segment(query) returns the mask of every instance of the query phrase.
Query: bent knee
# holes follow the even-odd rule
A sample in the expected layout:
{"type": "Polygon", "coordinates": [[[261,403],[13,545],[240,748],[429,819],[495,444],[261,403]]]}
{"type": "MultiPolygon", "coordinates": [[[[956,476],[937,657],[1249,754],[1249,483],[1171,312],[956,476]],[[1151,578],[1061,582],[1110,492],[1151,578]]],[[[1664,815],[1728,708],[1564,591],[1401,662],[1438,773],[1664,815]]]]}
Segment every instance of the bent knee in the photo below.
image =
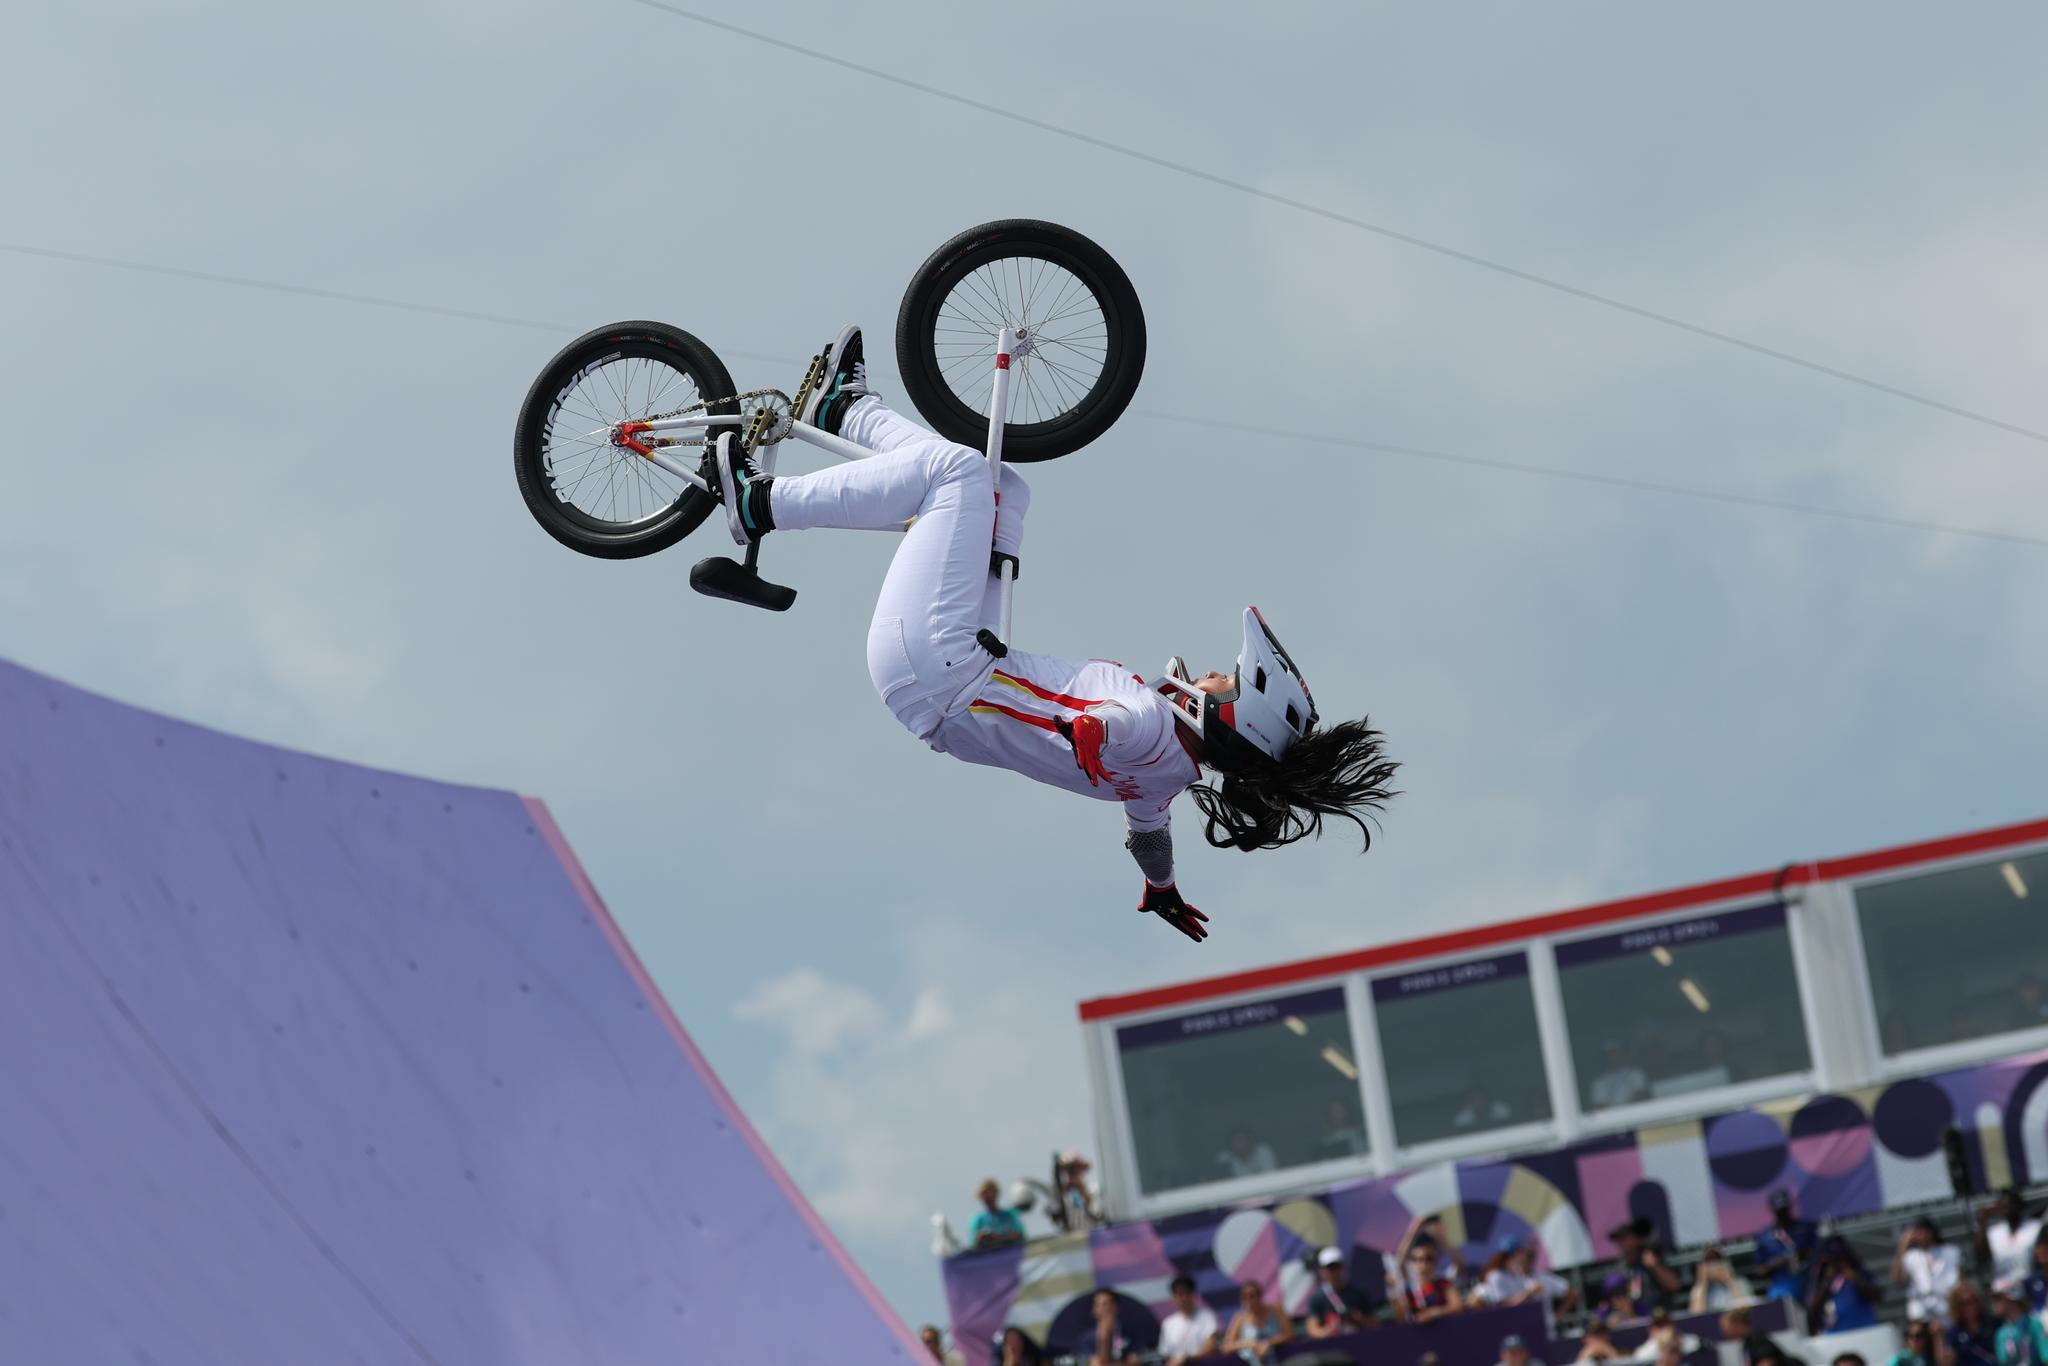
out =
{"type": "Polygon", "coordinates": [[[941,479],[969,484],[993,485],[989,462],[981,453],[963,445],[949,444],[937,458],[937,473],[941,479]]]}

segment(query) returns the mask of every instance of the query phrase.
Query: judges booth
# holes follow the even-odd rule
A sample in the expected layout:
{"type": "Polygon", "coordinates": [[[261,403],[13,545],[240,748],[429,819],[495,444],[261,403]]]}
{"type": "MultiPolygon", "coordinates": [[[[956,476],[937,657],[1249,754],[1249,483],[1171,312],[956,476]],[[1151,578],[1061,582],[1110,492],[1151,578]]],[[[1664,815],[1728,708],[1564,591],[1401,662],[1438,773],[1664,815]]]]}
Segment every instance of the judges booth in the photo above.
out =
{"type": "Polygon", "coordinates": [[[1105,1199],[1113,1220],[1136,1219],[1417,1168],[1445,1160],[1552,1147],[1822,1092],[1839,1093],[2048,1047],[2048,820],[1782,869],[1434,937],[1088,1001],[1081,1006],[1105,1199]]]}

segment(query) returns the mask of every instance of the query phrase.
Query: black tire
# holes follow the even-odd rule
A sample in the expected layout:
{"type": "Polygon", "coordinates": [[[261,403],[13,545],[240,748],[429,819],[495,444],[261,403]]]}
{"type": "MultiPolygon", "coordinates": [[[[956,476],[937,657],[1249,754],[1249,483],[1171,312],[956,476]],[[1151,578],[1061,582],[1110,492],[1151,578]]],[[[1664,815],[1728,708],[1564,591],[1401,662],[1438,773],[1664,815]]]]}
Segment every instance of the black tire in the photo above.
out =
{"type": "Polygon", "coordinates": [[[1050,311],[1031,325],[1043,331],[1040,352],[1018,357],[1011,379],[1011,419],[1004,424],[1003,459],[1040,462],[1069,454],[1101,436],[1126,409],[1141,381],[1146,349],[1145,325],[1136,290],[1113,258],[1093,241],[1072,230],[1036,219],[992,221],[961,233],[934,252],[915,275],[899,309],[896,342],[899,367],[906,392],[929,426],[947,439],[981,450],[988,440],[987,394],[997,330],[1004,323],[1023,325],[1034,301],[1042,294],[1050,311]],[[1045,323],[1069,322],[1078,316],[1093,329],[1054,337],[1045,323]],[[1008,280],[1016,281],[1015,299],[1009,297],[1008,280]],[[1090,301],[1101,322],[1088,318],[1090,301]],[[970,401],[980,387],[979,406],[970,401]]]}
{"type": "MultiPolygon", "coordinates": [[[[547,364],[528,392],[515,428],[514,461],[518,485],[528,510],[550,536],[575,551],[598,558],[623,559],[653,554],[676,543],[703,522],[717,504],[709,494],[655,466],[637,454],[588,435],[594,429],[708,399],[728,398],[737,391],[725,366],[705,344],[687,332],[657,322],[633,321],[600,327],[570,343],[547,364]],[[584,380],[605,379],[585,393],[584,380]]],[[[737,413],[737,403],[713,404],[711,413],[737,413]]],[[[676,448],[693,456],[698,446],[676,448]]]]}

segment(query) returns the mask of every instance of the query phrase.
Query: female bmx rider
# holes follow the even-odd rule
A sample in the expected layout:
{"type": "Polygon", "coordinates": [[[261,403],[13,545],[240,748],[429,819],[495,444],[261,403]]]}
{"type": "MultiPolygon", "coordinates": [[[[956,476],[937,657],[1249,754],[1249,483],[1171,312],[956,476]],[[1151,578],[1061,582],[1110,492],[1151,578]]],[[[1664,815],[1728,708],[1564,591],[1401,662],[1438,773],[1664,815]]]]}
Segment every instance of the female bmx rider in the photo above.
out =
{"type": "Polygon", "coordinates": [[[861,333],[849,325],[827,349],[825,379],[798,416],[879,455],[800,476],[763,476],[751,468],[732,432],[721,433],[708,455],[735,543],[745,546],[773,531],[827,527],[884,530],[910,523],[881,588],[868,639],[870,676],[892,714],[932,749],[1125,806],[1127,844],[1145,878],[1140,910],[1156,913],[1198,943],[1207,936],[1206,915],[1184,901],[1175,887],[1169,821],[1173,798],[1191,787],[1212,846],[1273,849],[1319,831],[1324,815],[1351,819],[1371,843],[1363,813],[1384,805],[1396,764],[1383,756],[1380,734],[1361,719],[1322,729],[1303,678],[1255,608],[1246,610],[1236,672],[1192,678],[1179,658],[1152,684],[1107,660],[1078,661],[1013,649],[991,654],[1000,601],[990,553],[1018,554],[1029,489],[1007,464],[996,481],[983,454],[938,436],[891,411],[867,389],[861,333]],[[1221,775],[1217,786],[1199,785],[1204,765],[1221,775]]]}

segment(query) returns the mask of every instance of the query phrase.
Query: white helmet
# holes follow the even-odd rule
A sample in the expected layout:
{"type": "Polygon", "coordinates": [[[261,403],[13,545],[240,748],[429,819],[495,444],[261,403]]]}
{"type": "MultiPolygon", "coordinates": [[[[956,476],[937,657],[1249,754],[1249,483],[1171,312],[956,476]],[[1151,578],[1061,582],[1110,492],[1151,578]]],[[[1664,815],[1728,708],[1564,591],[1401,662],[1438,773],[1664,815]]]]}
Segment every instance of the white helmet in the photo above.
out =
{"type": "Polygon", "coordinates": [[[1202,739],[1205,760],[1223,772],[1275,761],[1319,719],[1304,679],[1255,606],[1246,608],[1243,619],[1243,642],[1237,663],[1234,687],[1212,694],[1197,687],[1182,657],[1170,659],[1166,674],[1153,685],[1173,706],[1176,716],[1202,739]]]}

